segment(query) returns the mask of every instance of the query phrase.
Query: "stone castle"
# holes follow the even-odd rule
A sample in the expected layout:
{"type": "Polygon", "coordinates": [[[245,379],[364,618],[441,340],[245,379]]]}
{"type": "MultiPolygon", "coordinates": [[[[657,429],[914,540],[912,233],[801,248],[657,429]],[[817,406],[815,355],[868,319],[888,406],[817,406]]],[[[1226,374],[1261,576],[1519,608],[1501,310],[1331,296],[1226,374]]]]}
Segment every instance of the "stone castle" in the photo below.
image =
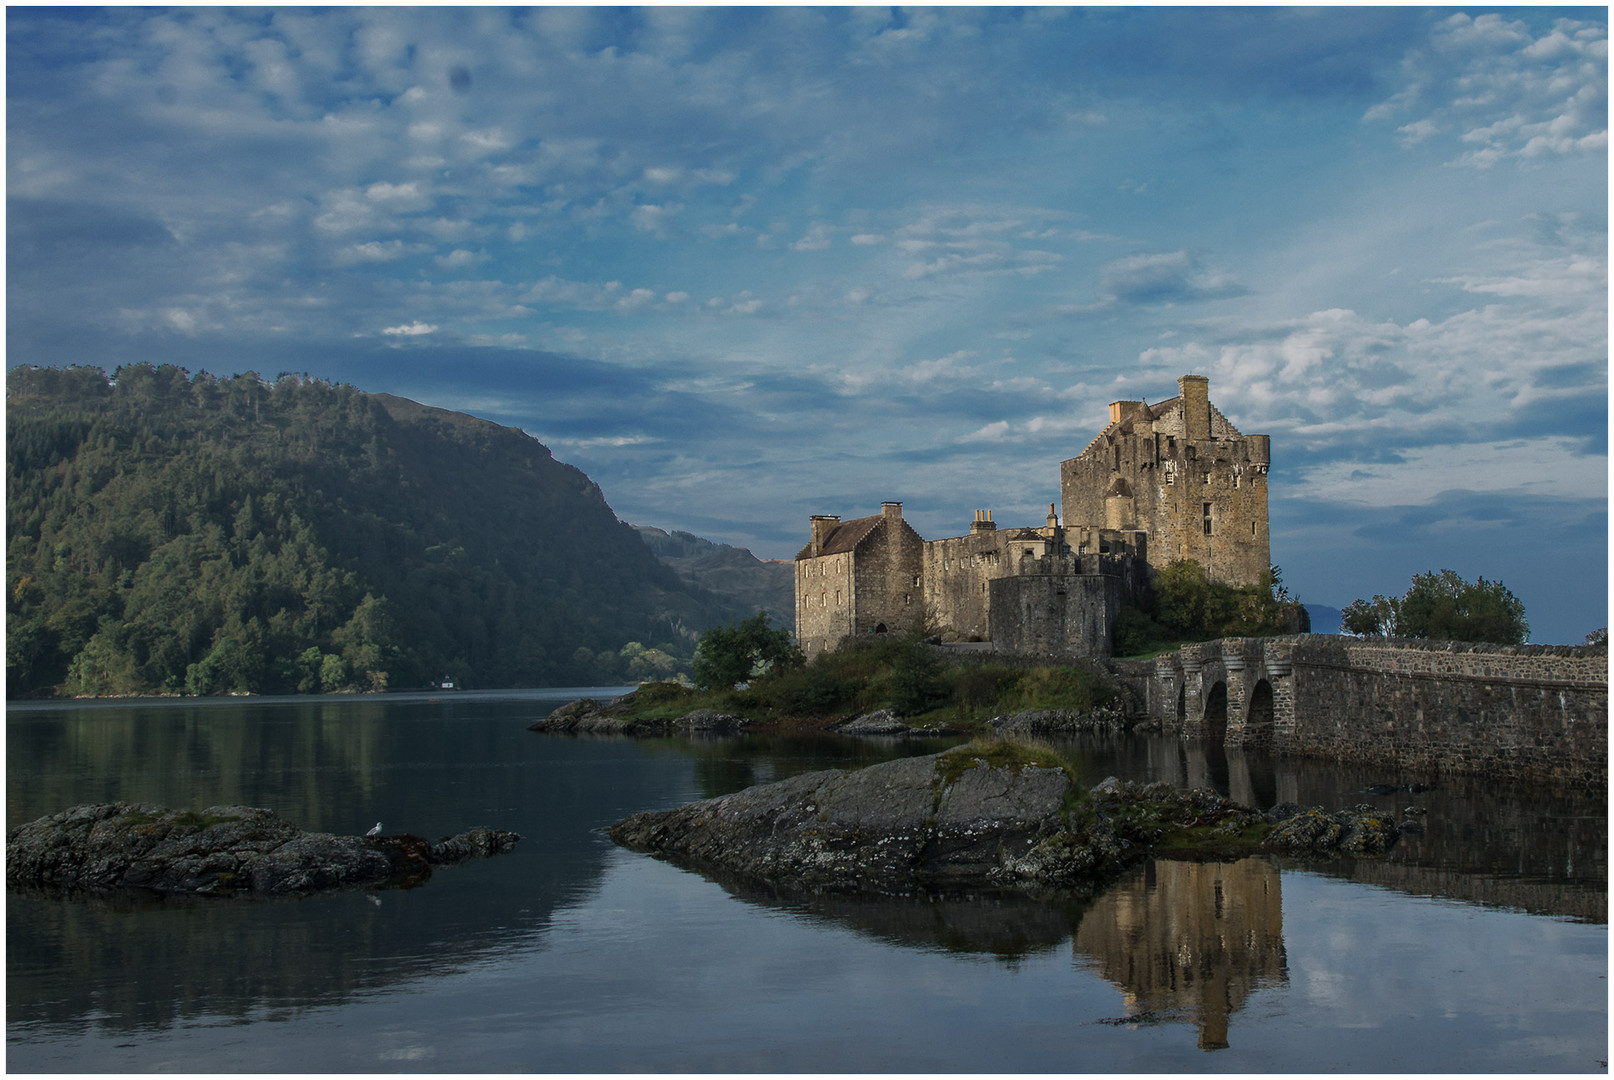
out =
{"type": "Polygon", "coordinates": [[[1240,434],[1210,402],[1205,376],[1183,375],[1177,397],[1152,406],[1141,400],[1112,402],[1109,423],[1081,454],[1060,464],[1063,525],[1052,503],[1043,526],[999,529],[990,510],[977,510],[967,535],[927,542],[903,519],[901,502],[883,502],[881,514],[844,521],[837,516],[813,515],[810,540],[795,559],[797,645],[810,657],[859,635],[901,632],[925,622],[960,640],[988,642],[998,651],[1021,654],[1100,657],[1110,655],[1114,621],[1124,600],[1146,586],[1154,570],[1187,558],[1199,562],[1213,580],[1235,585],[1255,584],[1270,567],[1266,479],[1270,457],[1269,436],[1240,434]]]}

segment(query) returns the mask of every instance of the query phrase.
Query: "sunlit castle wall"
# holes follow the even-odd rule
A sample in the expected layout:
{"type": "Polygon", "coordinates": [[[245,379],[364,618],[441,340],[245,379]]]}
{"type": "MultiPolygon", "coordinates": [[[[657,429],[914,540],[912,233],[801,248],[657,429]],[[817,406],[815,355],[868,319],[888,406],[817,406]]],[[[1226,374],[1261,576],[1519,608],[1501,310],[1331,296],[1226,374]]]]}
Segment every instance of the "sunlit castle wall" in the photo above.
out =
{"type": "Polygon", "coordinates": [[[1156,569],[1187,558],[1199,562],[1213,580],[1233,585],[1255,584],[1270,567],[1267,478],[1271,444],[1268,435],[1242,435],[1209,401],[1207,377],[1186,374],[1179,379],[1179,397],[1151,406],[1142,401],[1116,401],[1110,405],[1110,424],[1080,455],[1061,463],[1061,491],[1066,527],[1145,531],[1149,535],[1147,557],[1156,569]]]}

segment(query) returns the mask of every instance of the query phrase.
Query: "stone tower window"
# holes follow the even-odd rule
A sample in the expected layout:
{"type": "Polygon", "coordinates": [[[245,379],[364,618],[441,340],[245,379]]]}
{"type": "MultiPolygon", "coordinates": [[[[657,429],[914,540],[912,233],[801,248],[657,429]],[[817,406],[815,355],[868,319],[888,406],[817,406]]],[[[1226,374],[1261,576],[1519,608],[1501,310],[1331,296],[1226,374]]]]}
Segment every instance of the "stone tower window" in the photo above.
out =
{"type": "Polygon", "coordinates": [[[1212,535],[1212,503],[1203,503],[1203,523],[1204,535],[1208,536],[1212,535]]]}

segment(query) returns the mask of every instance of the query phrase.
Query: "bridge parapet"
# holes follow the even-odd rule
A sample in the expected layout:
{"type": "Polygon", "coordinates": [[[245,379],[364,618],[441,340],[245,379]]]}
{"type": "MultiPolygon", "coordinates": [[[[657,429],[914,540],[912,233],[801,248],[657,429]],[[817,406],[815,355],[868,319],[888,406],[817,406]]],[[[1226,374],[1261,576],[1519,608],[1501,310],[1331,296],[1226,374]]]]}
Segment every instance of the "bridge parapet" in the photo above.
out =
{"type": "Polygon", "coordinates": [[[1116,664],[1117,672],[1132,682],[1150,717],[1165,731],[1235,747],[1269,747],[1280,752],[1319,755],[1436,773],[1452,771],[1502,775],[1607,789],[1607,648],[1584,646],[1495,646],[1353,638],[1339,635],[1298,635],[1272,638],[1230,638],[1190,645],[1141,665],[1116,664]]]}

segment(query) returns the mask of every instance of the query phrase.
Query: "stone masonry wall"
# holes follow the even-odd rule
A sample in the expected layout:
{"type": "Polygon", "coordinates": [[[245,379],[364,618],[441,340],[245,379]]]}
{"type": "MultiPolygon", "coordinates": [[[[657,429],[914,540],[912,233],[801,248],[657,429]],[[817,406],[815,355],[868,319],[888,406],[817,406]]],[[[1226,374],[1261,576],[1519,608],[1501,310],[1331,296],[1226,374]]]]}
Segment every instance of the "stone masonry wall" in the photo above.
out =
{"type": "Polygon", "coordinates": [[[1122,579],[1117,575],[1065,573],[1006,576],[990,581],[992,605],[997,616],[993,644],[1000,651],[1021,655],[1105,657],[1111,652],[1111,629],[1120,601],[1122,579]]]}
{"type": "Polygon", "coordinates": [[[1593,790],[1607,787],[1608,652],[1584,646],[1508,646],[1355,638],[1337,635],[1302,635],[1262,639],[1231,639],[1197,644],[1149,661],[1112,661],[1112,669],[1129,691],[1136,709],[1166,730],[1191,738],[1217,736],[1230,745],[1271,745],[1276,751],[1371,764],[1434,777],[1449,772],[1491,775],[1593,790]],[[1227,703],[1225,718],[1206,715],[1212,700],[1227,703]],[[1271,688],[1270,704],[1254,692],[1264,682],[1271,688]]]}
{"type": "Polygon", "coordinates": [[[1447,771],[1501,775],[1583,787],[1607,787],[1608,654],[1581,647],[1519,646],[1473,646],[1405,641],[1387,642],[1316,635],[1297,639],[1293,650],[1295,723],[1289,751],[1389,763],[1435,775],[1447,771]]]}
{"type": "Polygon", "coordinates": [[[796,561],[795,567],[796,587],[796,633],[798,645],[809,658],[831,647],[854,632],[853,555],[847,552],[796,561]]]}

